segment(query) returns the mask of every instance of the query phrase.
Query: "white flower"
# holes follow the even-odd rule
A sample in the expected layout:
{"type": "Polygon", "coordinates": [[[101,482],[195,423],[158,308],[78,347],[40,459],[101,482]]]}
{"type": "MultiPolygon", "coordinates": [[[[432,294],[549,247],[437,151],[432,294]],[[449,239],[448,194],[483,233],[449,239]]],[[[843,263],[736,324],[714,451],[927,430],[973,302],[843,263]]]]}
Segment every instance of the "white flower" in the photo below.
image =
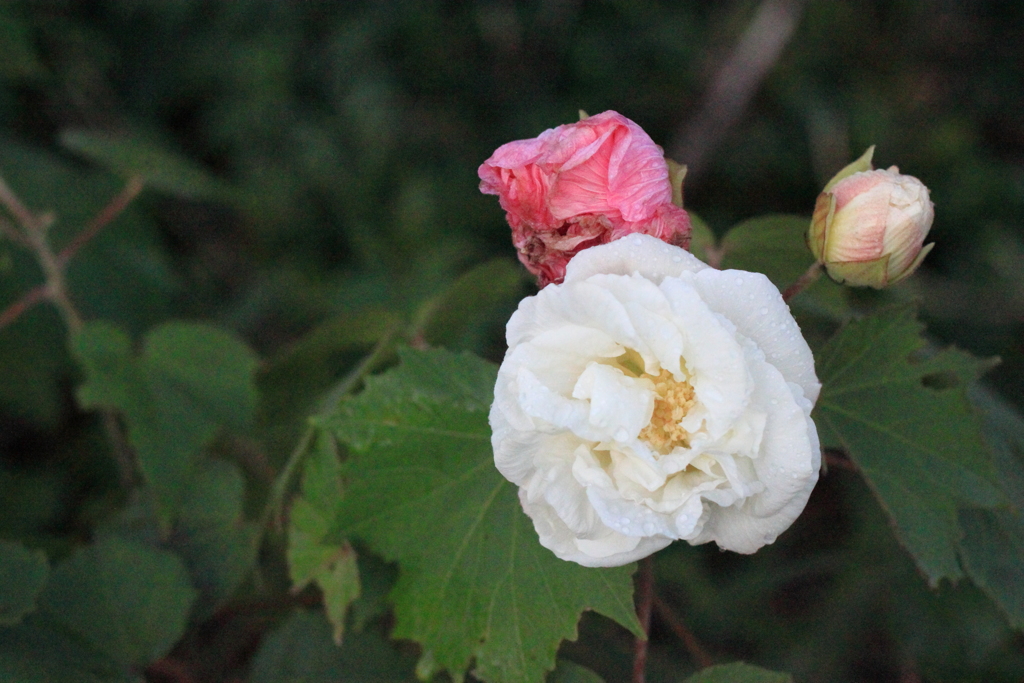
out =
{"type": "Polygon", "coordinates": [[[810,351],[778,290],[762,274],[709,268],[686,251],[642,234],[583,250],[569,262],[564,284],[547,286],[535,296],[524,299],[507,325],[508,351],[499,371],[490,418],[495,465],[506,478],[518,485],[522,507],[533,520],[542,544],[561,558],[589,566],[617,566],[646,556],[681,538],[695,545],[713,540],[722,548],[749,554],[775,539],[802,511],[818,476],[821,449],[810,413],[820,389],[810,351]]]}

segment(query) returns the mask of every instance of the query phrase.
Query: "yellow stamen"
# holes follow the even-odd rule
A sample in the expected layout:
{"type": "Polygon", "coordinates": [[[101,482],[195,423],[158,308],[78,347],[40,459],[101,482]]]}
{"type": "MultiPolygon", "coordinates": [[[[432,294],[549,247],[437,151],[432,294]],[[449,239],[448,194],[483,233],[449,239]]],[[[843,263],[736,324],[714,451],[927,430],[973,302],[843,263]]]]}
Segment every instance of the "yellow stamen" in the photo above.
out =
{"type": "Polygon", "coordinates": [[[687,380],[677,381],[668,370],[662,369],[656,377],[645,372],[642,376],[652,380],[656,394],[654,410],[650,423],[640,432],[639,437],[644,440],[660,453],[667,454],[677,446],[689,447],[689,433],[679,424],[695,403],[695,390],[687,380]]]}

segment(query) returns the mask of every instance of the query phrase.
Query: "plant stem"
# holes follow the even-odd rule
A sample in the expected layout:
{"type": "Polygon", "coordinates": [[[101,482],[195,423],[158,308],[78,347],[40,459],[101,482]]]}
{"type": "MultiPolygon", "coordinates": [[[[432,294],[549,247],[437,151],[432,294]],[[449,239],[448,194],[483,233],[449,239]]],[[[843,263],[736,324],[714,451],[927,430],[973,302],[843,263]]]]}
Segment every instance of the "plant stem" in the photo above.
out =
{"type": "Polygon", "coordinates": [[[820,277],[822,271],[822,267],[821,263],[816,261],[798,278],[796,282],[784,291],[782,295],[784,301],[788,303],[792,299],[811,285],[820,277]]]}
{"type": "Polygon", "coordinates": [[[305,428],[302,436],[286,462],[285,466],[274,482],[270,495],[259,521],[259,529],[257,543],[261,543],[266,531],[277,517],[294,477],[308,450],[316,433],[316,428],[311,424],[305,428]]]}
{"type": "Polygon", "coordinates": [[[28,247],[28,243],[23,234],[19,232],[16,226],[9,221],[1,217],[0,218],[0,236],[6,237],[13,242],[24,247],[28,247]]]}
{"type": "Polygon", "coordinates": [[[138,176],[133,176],[119,193],[113,197],[110,201],[90,222],[56,257],[57,263],[63,267],[80,249],[92,239],[107,225],[111,222],[137,197],[144,187],[144,180],[138,176]]]}
{"type": "Polygon", "coordinates": [[[15,320],[23,313],[31,308],[36,304],[46,299],[48,295],[48,289],[44,286],[39,286],[30,290],[20,299],[12,304],[0,314],[0,329],[2,329],[15,320]]]}
{"type": "MultiPolygon", "coordinates": [[[[278,517],[298,471],[309,449],[316,434],[316,427],[310,423],[304,431],[297,445],[288,458],[284,467],[275,480],[269,497],[259,520],[259,531],[255,540],[257,547],[261,544],[266,533],[278,517]]],[[[351,392],[366,375],[372,371],[381,358],[390,348],[395,336],[396,328],[390,328],[381,338],[374,347],[334,388],[321,403],[319,413],[330,412],[344,396],[351,392]]]]}
{"type": "Polygon", "coordinates": [[[634,653],[632,683],[644,683],[649,640],[652,607],[654,596],[653,583],[653,560],[650,556],[640,561],[636,582],[637,586],[637,616],[644,633],[644,638],[636,637],[634,644],[634,653]]]}
{"type": "Polygon", "coordinates": [[[660,597],[654,595],[654,606],[660,617],[680,639],[698,667],[702,669],[711,666],[713,662],[712,658],[708,655],[694,635],[660,597]]]}
{"type": "MultiPolygon", "coordinates": [[[[59,255],[54,253],[48,238],[48,230],[55,218],[51,215],[37,215],[26,207],[1,177],[0,180],[0,201],[20,225],[21,231],[5,222],[0,222],[4,234],[33,252],[44,276],[44,284],[31,290],[0,314],[0,329],[11,323],[31,307],[43,300],[48,300],[55,305],[62,317],[71,338],[84,327],[83,319],[71,301],[66,288],[65,269],[69,260],[119,214],[142,191],[143,185],[141,178],[131,178],[125,187],[72,241],[59,255]]],[[[107,435],[120,471],[122,485],[130,489],[138,480],[138,472],[131,450],[113,411],[103,409],[101,413],[103,427],[107,435]]]]}
{"type": "Polygon", "coordinates": [[[38,228],[38,224],[37,217],[28,209],[24,205],[1,177],[0,179],[0,201],[23,228],[27,232],[38,228]]]}
{"type": "Polygon", "coordinates": [[[329,412],[335,408],[341,399],[355,389],[360,381],[373,370],[384,354],[390,350],[398,330],[398,324],[391,324],[385,331],[372,350],[329,392],[321,402],[319,412],[324,413],[329,412]]]}

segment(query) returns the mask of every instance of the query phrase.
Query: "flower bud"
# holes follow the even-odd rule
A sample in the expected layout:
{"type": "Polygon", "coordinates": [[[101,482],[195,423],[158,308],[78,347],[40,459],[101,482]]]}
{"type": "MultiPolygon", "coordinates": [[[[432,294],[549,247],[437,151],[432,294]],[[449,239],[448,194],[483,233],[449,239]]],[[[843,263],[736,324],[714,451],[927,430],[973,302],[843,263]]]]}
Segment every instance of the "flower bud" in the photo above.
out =
{"type": "Polygon", "coordinates": [[[915,177],[900,174],[895,166],[885,170],[871,170],[872,147],[866,154],[837,174],[818,197],[808,237],[809,247],[833,280],[850,285],[882,288],[908,277],[920,264],[933,245],[922,246],[934,218],[934,207],[929,198],[928,188],[915,177]]]}

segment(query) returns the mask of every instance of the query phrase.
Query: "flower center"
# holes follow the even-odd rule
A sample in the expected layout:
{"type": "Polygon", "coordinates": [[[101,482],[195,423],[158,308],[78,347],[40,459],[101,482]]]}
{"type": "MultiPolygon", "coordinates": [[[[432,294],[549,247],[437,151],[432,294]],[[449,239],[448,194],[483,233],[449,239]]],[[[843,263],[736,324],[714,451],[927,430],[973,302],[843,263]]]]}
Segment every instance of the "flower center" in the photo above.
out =
{"type": "Polygon", "coordinates": [[[661,454],[667,454],[676,446],[689,447],[690,433],[679,424],[696,402],[694,387],[687,380],[677,381],[669,371],[662,369],[656,377],[644,371],[644,363],[638,353],[630,349],[616,359],[619,366],[633,376],[651,380],[654,386],[655,402],[653,413],[649,424],[641,430],[639,437],[661,454]]]}
{"type": "Polygon", "coordinates": [[[695,403],[695,391],[688,381],[678,381],[666,370],[662,369],[657,377],[644,373],[644,377],[649,377],[654,383],[656,396],[654,410],[650,423],[640,432],[639,437],[647,442],[656,450],[663,454],[667,454],[674,448],[678,446],[688,447],[690,434],[679,424],[695,403]]]}

